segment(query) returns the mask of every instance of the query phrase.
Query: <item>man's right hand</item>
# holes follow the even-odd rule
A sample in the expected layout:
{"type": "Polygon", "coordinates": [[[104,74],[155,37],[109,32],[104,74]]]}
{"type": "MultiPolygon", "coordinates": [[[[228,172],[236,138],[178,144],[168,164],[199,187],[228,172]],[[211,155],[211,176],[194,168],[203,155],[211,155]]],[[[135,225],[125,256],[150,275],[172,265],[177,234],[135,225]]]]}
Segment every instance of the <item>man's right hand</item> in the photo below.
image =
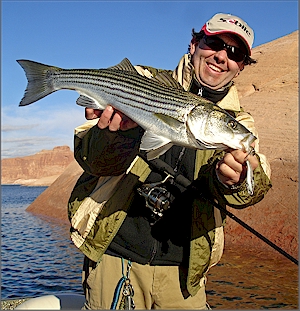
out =
{"type": "Polygon", "coordinates": [[[133,121],[125,115],[122,113],[116,110],[111,106],[107,106],[103,111],[90,108],[85,108],[85,116],[87,120],[96,119],[94,118],[99,118],[98,125],[99,128],[102,129],[108,127],[110,131],[115,131],[119,130],[119,129],[123,131],[128,130],[134,128],[138,126],[138,124],[133,121]]]}

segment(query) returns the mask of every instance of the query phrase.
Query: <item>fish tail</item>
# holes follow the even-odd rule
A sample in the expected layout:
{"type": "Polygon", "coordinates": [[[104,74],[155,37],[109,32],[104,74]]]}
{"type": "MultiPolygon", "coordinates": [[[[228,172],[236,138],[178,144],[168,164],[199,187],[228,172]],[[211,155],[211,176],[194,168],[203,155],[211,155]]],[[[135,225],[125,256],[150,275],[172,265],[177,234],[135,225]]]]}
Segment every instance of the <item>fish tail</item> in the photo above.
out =
{"type": "Polygon", "coordinates": [[[35,102],[57,90],[53,85],[53,77],[52,73],[62,70],[60,68],[46,65],[32,61],[28,60],[16,60],[24,70],[28,81],[27,87],[25,91],[24,95],[19,105],[20,106],[25,106],[35,102]]]}

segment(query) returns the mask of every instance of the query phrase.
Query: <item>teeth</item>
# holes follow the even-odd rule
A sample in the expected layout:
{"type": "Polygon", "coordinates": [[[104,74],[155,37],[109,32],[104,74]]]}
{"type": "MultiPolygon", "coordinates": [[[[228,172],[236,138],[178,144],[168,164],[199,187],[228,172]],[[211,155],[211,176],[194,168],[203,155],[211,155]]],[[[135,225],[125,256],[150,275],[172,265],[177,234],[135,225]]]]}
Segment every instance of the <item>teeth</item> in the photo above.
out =
{"type": "Polygon", "coordinates": [[[222,72],[223,71],[219,68],[211,64],[208,64],[209,68],[213,69],[213,70],[218,72],[222,72]]]}

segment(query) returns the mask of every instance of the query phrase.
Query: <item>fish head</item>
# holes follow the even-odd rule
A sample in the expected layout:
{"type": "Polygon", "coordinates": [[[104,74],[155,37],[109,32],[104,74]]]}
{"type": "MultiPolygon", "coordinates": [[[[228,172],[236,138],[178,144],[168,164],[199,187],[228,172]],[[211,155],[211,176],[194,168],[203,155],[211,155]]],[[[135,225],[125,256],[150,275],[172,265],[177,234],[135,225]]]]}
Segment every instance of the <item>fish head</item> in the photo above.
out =
{"type": "Polygon", "coordinates": [[[251,144],[255,141],[256,137],[244,126],[236,120],[227,112],[218,106],[212,103],[205,103],[205,104],[196,106],[189,114],[187,118],[187,126],[194,139],[197,143],[199,149],[218,149],[223,150],[229,148],[236,149],[240,149],[246,152],[250,152],[251,148],[251,144]]]}

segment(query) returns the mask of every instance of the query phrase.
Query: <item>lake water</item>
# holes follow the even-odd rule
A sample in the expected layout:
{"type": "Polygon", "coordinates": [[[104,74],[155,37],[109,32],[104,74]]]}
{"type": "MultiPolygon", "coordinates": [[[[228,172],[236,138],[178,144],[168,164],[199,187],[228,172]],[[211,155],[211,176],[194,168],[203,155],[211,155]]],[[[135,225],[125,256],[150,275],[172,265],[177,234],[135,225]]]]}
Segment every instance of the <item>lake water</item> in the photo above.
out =
{"type": "Polygon", "coordinates": [[[69,238],[68,226],[36,216],[24,210],[33,202],[36,197],[44,191],[47,187],[26,187],[14,185],[2,185],[1,228],[2,239],[1,242],[1,258],[2,264],[1,287],[1,299],[28,297],[65,292],[74,292],[82,294],[81,283],[81,272],[83,256],[73,245],[69,238]]]}
{"type": "MultiPolygon", "coordinates": [[[[35,198],[44,191],[47,187],[29,187],[2,185],[1,231],[2,235],[1,247],[2,266],[1,289],[2,299],[23,298],[51,294],[66,293],[70,292],[82,294],[81,281],[81,274],[83,255],[74,247],[69,238],[69,226],[44,217],[36,216],[25,211],[35,198]]],[[[210,306],[214,309],[238,310],[245,309],[255,310],[260,309],[298,309],[298,266],[293,263],[266,245],[266,250],[236,249],[226,245],[224,254],[219,264],[208,272],[207,297],[210,306]]]]}

